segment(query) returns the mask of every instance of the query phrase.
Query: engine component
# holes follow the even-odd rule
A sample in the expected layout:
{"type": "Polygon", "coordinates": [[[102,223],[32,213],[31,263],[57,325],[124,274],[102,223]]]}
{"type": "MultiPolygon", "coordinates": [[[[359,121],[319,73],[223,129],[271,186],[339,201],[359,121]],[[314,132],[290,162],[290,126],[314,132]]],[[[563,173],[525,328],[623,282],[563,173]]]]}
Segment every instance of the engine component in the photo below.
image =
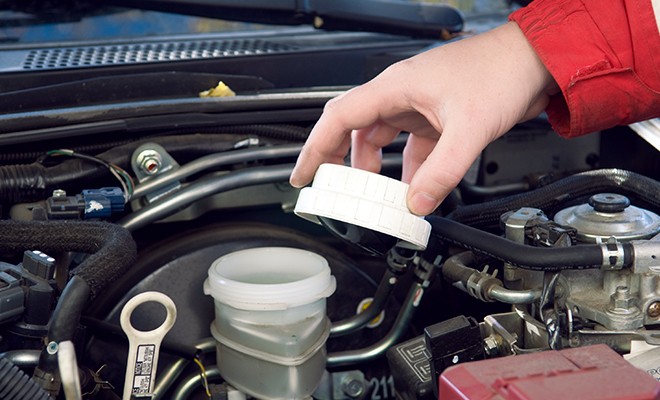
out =
{"type": "Polygon", "coordinates": [[[38,335],[46,331],[54,295],[51,285],[55,259],[39,251],[25,251],[22,264],[16,266],[5,263],[0,263],[0,281],[2,285],[0,289],[0,322],[4,322],[20,315],[24,315],[23,321],[14,328],[24,335],[36,331],[38,335]]]}
{"type": "Polygon", "coordinates": [[[405,400],[412,399],[420,400],[438,398],[438,380],[441,373],[448,367],[459,363],[484,359],[484,344],[481,336],[479,324],[473,317],[459,316],[424,328],[424,335],[412,339],[391,348],[387,353],[388,361],[395,378],[395,385],[398,395],[405,400]]]}
{"type": "Polygon", "coordinates": [[[210,154],[195,160],[176,169],[169,169],[166,174],[154,175],[151,179],[141,182],[134,192],[134,197],[139,198],[161,190],[181,180],[197,173],[217,167],[229,165],[233,163],[244,163],[257,160],[264,160],[276,158],[295,157],[299,152],[302,145],[296,144],[291,145],[273,146],[259,148],[241,149],[228,152],[222,152],[214,154],[210,154]]]}
{"type": "MultiPolygon", "coordinates": [[[[135,149],[131,158],[131,166],[136,175],[137,179],[141,183],[147,182],[157,176],[163,174],[179,169],[180,167],[177,161],[160,145],[156,143],[144,143],[135,149]]],[[[145,196],[147,202],[151,202],[155,201],[159,198],[179,189],[181,186],[180,182],[175,181],[170,184],[158,190],[145,196]]]]}
{"type": "Polygon", "coordinates": [[[63,340],[71,340],[77,328],[81,313],[90,298],[103,289],[110,282],[118,277],[132,262],[135,256],[135,243],[126,231],[114,225],[96,222],[68,221],[49,222],[39,221],[24,222],[12,221],[0,221],[0,236],[5,236],[0,242],[0,251],[22,252],[31,248],[39,248],[49,252],[81,251],[90,254],[73,272],[74,276],[67,283],[52,314],[49,324],[48,333],[49,345],[42,350],[38,368],[35,369],[34,379],[38,379],[46,389],[52,393],[59,393],[59,381],[57,374],[56,346],[51,348],[50,343],[56,343],[63,340]]]}
{"type": "Polygon", "coordinates": [[[585,243],[591,243],[606,242],[610,237],[614,237],[619,241],[627,241],[637,239],[648,239],[660,232],[660,216],[650,211],[630,205],[630,200],[622,195],[611,193],[602,193],[591,196],[588,203],[567,208],[555,213],[554,220],[558,223],[576,228],[578,232],[578,240],[585,243]]]}
{"type": "Polygon", "coordinates": [[[488,227],[497,226],[502,215],[510,211],[525,207],[532,207],[540,209],[551,215],[564,208],[568,201],[576,201],[586,196],[605,191],[621,193],[644,201],[656,208],[660,207],[660,200],[657,195],[660,188],[660,183],[650,178],[628,171],[617,169],[602,169],[576,174],[528,192],[478,204],[460,207],[447,216],[450,219],[475,227],[488,227]]]}
{"type": "Polygon", "coordinates": [[[558,351],[549,351],[494,359],[462,364],[449,368],[441,375],[439,389],[440,399],[445,400],[472,398],[486,399],[531,400],[571,398],[587,400],[608,399],[616,400],[633,399],[647,400],[656,399],[660,396],[660,387],[654,379],[645,372],[634,367],[605,345],[598,345],[558,351]]]}
{"type": "MultiPolygon", "coordinates": [[[[598,323],[611,330],[630,330],[656,323],[659,315],[647,311],[653,308],[652,304],[660,300],[660,292],[657,288],[658,273],[652,270],[642,271],[637,268],[623,271],[593,271],[581,273],[567,272],[562,281],[567,293],[566,304],[571,310],[574,318],[587,319],[598,323]]],[[[631,205],[627,197],[612,193],[602,193],[591,196],[588,203],[567,208],[558,212],[554,217],[557,222],[569,225],[577,229],[578,241],[590,243],[607,242],[608,244],[622,242],[633,243],[636,264],[641,264],[645,255],[653,262],[655,256],[660,250],[660,242],[649,239],[660,231],[660,217],[653,212],[631,205]]]]}
{"type": "Polygon", "coordinates": [[[399,276],[406,270],[416,252],[406,251],[412,254],[404,254],[406,249],[401,249],[395,246],[389,250],[387,260],[388,264],[388,268],[383,275],[373,298],[369,299],[365,309],[362,306],[364,299],[358,306],[358,314],[340,321],[333,322],[330,333],[330,337],[336,337],[348,334],[356,331],[366,326],[369,327],[375,320],[382,322],[384,314],[383,308],[395,286],[399,281],[399,276]]]}
{"type": "Polygon", "coordinates": [[[330,322],[326,315],[326,298],[334,292],[336,284],[325,259],[314,253],[300,249],[271,247],[247,249],[231,253],[216,260],[209,270],[209,277],[204,286],[204,292],[214,298],[216,319],[211,326],[211,332],[217,343],[217,361],[220,372],[224,379],[239,390],[259,398],[303,398],[312,394],[318,385],[325,369],[325,343],[330,333],[330,322]]]}
{"type": "Polygon", "coordinates": [[[118,224],[131,231],[135,231],[163,218],[172,215],[196,201],[217,193],[239,188],[267,183],[281,182],[289,177],[293,166],[287,164],[274,166],[249,168],[230,173],[220,177],[212,176],[201,179],[178,191],[176,196],[170,196],[148,205],[119,221],[118,224]]]}
{"type": "Polygon", "coordinates": [[[426,352],[426,348],[424,340],[424,336],[419,336],[393,346],[386,352],[389,366],[394,378],[394,384],[398,397],[404,400],[428,400],[437,399],[434,388],[437,384],[437,380],[432,379],[431,367],[426,352]]]}
{"type": "Polygon", "coordinates": [[[326,372],[323,377],[320,385],[314,393],[312,397],[318,400],[339,400],[362,399],[366,398],[369,393],[369,383],[361,370],[346,370],[348,371],[326,372]]]}
{"type": "Polygon", "coordinates": [[[152,395],[155,384],[155,380],[159,356],[159,350],[162,340],[175,323],[176,317],[176,307],[173,301],[165,294],[158,292],[144,292],[134,297],[126,303],[121,312],[120,321],[122,327],[129,340],[128,358],[122,400],[129,400],[133,397],[148,397],[152,395]],[[160,303],[166,309],[166,317],[161,325],[150,331],[142,331],[134,328],[130,319],[133,312],[139,305],[149,302],[160,303]]]}
{"type": "Polygon", "coordinates": [[[0,358],[0,398],[6,399],[27,400],[46,400],[50,398],[46,392],[35,382],[30,380],[28,376],[9,361],[4,358],[0,358]]]}
{"type": "Polygon", "coordinates": [[[483,271],[476,270],[468,266],[475,264],[475,258],[473,252],[464,252],[452,256],[447,259],[443,265],[442,272],[445,279],[461,290],[480,300],[487,302],[499,301],[504,303],[513,304],[529,304],[539,299],[541,295],[541,291],[537,289],[514,290],[504,287],[502,281],[496,278],[497,269],[490,275],[485,267],[483,271]]]}
{"type": "Polygon", "coordinates": [[[522,354],[526,352],[547,350],[549,342],[548,335],[544,323],[536,319],[525,310],[522,306],[516,305],[511,312],[487,315],[481,325],[482,334],[484,337],[484,350],[487,358],[497,357],[516,354],[522,354]]]}
{"type": "Polygon", "coordinates": [[[500,237],[456,222],[442,217],[430,216],[426,218],[432,224],[432,235],[444,242],[473,250],[521,268],[540,271],[558,271],[572,269],[592,269],[596,268],[617,269],[632,265],[632,244],[615,245],[613,250],[607,244],[551,248],[526,246],[500,237]]]}
{"type": "Polygon", "coordinates": [[[62,190],[54,190],[52,196],[46,200],[46,212],[49,220],[64,219],[80,219],[107,218],[116,213],[124,211],[124,203],[125,199],[124,194],[120,188],[116,187],[106,187],[98,189],[87,189],[74,196],[67,196],[66,192],[62,190]]]}
{"type": "Polygon", "coordinates": [[[414,275],[416,280],[409,289],[403,304],[398,314],[394,323],[387,334],[379,341],[371,345],[361,349],[357,349],[333,353],[328,354],[327,363],[328,368],[342,366],[364,362],[371,360],[382,355],[393,345],[400,339],[411,321],[422,299],[434,276],[437,265],[429,263],[416,256],[414,275]]]}
{"type": "Polygon", "coordinates": [[[429,360],[434,394],[438,394],[437,383],[441,373],[447,368],[456,364],[470,361],[479,360],[484,358],[484,347],[480,331],[479,325],[474,318],[462,316],[457,317],[435,324],[424,329],[424,339],[426,348],[427,356],[429,360]]]}

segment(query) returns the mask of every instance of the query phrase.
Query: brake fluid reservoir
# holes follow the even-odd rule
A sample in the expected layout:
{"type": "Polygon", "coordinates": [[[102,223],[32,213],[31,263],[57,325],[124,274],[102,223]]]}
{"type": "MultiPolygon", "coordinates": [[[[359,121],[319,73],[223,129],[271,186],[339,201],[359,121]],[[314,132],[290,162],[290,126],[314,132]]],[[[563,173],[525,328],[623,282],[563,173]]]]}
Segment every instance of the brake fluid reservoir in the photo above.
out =
{"type": "Polygon", "coordinates": [[[277,247],[265,247],[238,251],[219,258],[211,266],[204,287],[205,294],[213,296],[215,305],[215,319],[211,326],[211,332],[216,341],[217,349],[217,364],[222,377],[236,388],[254,397],[264,399],[300,399],[310,396],[318,385],[325,369],[326,356],[325,345],[330,329],[330,322],[326,314],[326,298],[334,292],[336,284],[326,260],[317,254],[300,249],[277,247]]]}

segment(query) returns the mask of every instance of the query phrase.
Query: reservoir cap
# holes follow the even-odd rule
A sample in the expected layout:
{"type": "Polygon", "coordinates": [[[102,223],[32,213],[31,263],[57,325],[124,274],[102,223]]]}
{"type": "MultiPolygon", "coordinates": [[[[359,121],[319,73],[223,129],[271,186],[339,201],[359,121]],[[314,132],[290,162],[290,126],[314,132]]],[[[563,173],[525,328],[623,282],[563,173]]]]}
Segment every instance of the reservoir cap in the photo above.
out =
{"type": "Polygon", "coordinates": [[[403,241],[410,248],[423,251],[428,244],[431,228],[429,223],[421,217],[411,213],[406,204],[408,185],[397,180],[377,174],[341,165],[329,164],[322,164],[317,171],[311,187],[302,188],[294,210],[298,216],[325,226],[338,235],[373,253],[382,254],[395,244],[395,239],[388,243],[379,233],[403,241]],[[372,243],[378,243],[381,247],[372,247],[372,243]],[[367,239],[370,243],[363,243],[367,239]]]}

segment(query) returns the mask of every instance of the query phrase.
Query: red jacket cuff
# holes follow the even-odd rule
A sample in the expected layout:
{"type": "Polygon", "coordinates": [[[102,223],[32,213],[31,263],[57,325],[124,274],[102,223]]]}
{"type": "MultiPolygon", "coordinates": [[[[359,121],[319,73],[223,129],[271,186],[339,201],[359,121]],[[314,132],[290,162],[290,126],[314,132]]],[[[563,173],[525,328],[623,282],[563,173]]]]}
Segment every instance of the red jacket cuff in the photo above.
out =
{"type": "Polygon", "coordinates": [[[536,0],[528,6],[513,13],[509,18],[517,23],[538,55],[561,89],[561,94],[552,96],[546,111],[555,130],[563,136],[573,136],[660,116],[660,39],[651,4],[648,0],[614,0],[605,2],[601,0],[536,0]]]}

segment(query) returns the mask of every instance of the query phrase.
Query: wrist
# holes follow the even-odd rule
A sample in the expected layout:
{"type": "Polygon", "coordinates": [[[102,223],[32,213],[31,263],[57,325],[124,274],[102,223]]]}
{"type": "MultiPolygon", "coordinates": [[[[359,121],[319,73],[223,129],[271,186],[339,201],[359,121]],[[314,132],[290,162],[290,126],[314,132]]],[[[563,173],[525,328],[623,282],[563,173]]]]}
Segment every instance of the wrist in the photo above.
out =
{"type": "Polygon", "coordinates": [[[505,31],[506,39],[513,45],[512,56],[519,62],[524,64],[523,73],[523,77],[535,93],[542,95],[552,96],[560,92],[559,86],[521,29],[516,22],[509,22],[502,27],[505,31]]]}

